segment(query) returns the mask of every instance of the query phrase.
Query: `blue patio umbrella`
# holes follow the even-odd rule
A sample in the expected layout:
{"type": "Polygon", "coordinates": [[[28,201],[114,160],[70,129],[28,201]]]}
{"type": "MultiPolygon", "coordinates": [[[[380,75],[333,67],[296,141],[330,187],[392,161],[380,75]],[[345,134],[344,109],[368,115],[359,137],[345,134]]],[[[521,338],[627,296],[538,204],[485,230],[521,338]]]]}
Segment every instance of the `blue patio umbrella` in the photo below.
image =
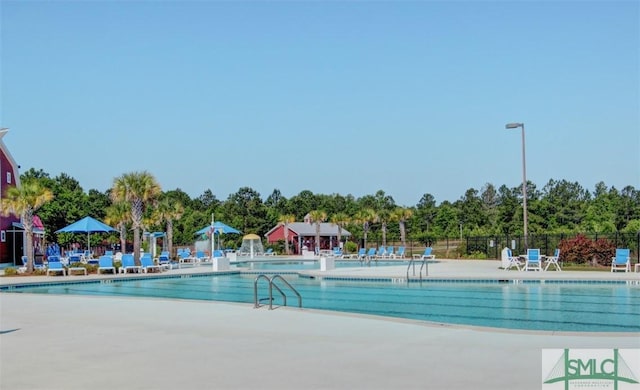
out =
{"type": "Polygon", "coordinates": [[[91,233],[104,232],[113,232],[117,230],[105,224],[104,223],[89,216],[84,218],[56,231],[56,233],[60,233],[64,232],[71,233],[87,233],[87,247],[89,251],[90,249],[89,237],[91,233]]]}
{"type": "Polygon", "coordinates": [[[195,235],[200,235],[210,233],[213,229],[213,235],[211,235],[211,253],[213,257],[215,250],[215,235],[217,234],[220,240],[220,234],[236,234],[240,233],[240,231],[222,222],[218,221],[213,222],[213,214],[212,217],[212,223],[196,232],[195,235]]]}
{"type": "Polygon", "coordinates": [[[209,225],[197,231],[194,235],[200,235],[209,233],[213,227],[214,234],[221,234],[219,233],[228,234],[238,234],[242,232],[224,223],[219,221],[214,221],[213,226],[209,225]]]}

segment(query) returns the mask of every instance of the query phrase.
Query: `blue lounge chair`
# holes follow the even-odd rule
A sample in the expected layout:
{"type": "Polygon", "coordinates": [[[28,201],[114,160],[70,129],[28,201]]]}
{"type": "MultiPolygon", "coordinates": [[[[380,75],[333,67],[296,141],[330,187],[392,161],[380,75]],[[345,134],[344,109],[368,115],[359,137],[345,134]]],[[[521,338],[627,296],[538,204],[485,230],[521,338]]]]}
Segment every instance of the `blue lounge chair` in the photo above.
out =
{"type": "Polygon", "coordinates": [[[168,251],[162,251],[158,258],[158,265],[159,265],[164,269],[172,269],[175,263],[171,261],[171,259],[168,251]]]}
{"type": "Polygon", "coordinates": [[[66,276],[66,270],[63,265],[59,260],[57,261],[52,261],[50,257],[48,264],[47,270],[46,271],[46,275],[48,276],[50,272],[58,273],[62,273],[63,276],[66,276]]]}
{"type": "Polygon", "coordinates": [[[540,249],[527,249],[527,255],[524,266],[523,271],[533,270],[536,271],[542,271],[541,262],[540,249]]]}
{"type": "Polygon", "coordinates": [[[264,256],[275,256],[276,254],[276,252],[274,252],[273,248],[269,248],[264,252],[264,256]]]}
{"type": "Polygon", "coordinates": [[[179,250],[178,252],[178,256],[179,266],[183,264],[196,265],[196,258],[191,256],[190,251],[188,250],[179,250]]]}
{"type": "Polygon", "coordinates": [[[372,248],[374,247],[368,249],[370,250],[367,251],[366,258],[367,260],[371,260],[371,259],[375,258],[376,254],[376,248],[372,248]]]}
{"type": "Polygon", "coordinates": [[[394,246],[388,246],[386,249],[384,257],[390,259],[395,258],[395,250],[394,246]]]}
{"type": "Polygon", "coordinates": [[[396,252],[393,257],[395,259],[404,259],[405,257],[405,248],[404,246],[400,246],[396,252]]]}
{"type": "Polygon", "coordinates": [[[416,260],[431,260],[435,259],[435,255],[433,254],[432,253],[432,247],[426,247],[423,253],[421,254],[414,254],[413,257],[416,260]]]}
{"type": "Polygon", "coordinates": [[[71,253],[68,258],[68,264],[81,263],[83,263],[81,254],[71,253]]]}
{"type": "Polygon", "coordinates": [[[546,265],[544,269],[546,272],[550,266],[550,265],[554,264],[556,268],[556,270],[561,271],[561,268],[558,262],[560,254],[560,250],[556,248],[553,256],[547,256],[545,259],[546,265]]]}
{"type": "Polygon", "coordinates": [[[380,259],[385,258],[386,254],[386,250],[384,246],[380,246],[376,252],[374,257],[377,259],[380,259]]]}
{"type": "Polygon", "coordinates": [[[140,259],[141,263],[141,268],[144,273],[148,273],[156,271],[160,273],[162,268],[160,265],[156,265],[153,259],[149,253],[145,253],[140,259]]]}
{"type": "Polygon", "coordinates": [[[210,257],[206,255],[204,251],[196,251],[196,253],[195,258],[198,263],[210,263],[211,258],[210,257]]]}
{"type": "Polygon", "coordinates": [[[21,258],[22,266],[18,268],[18,272],[23,273],[27,271],[27,266],[28,260],[27,256],[21,256],[21,258]]]}
{"type": "Polygon", "coordinates": [[[123,254],[121,262],[122,264],[119,270],[121,274],[122,273],[128,273],[129,271],[136,272],[140,272],[141,270],[141,266],[139,266],[135,265],[135,262],[133,254],[123,254]]]}
{"type": "Polygon", "coordinates": [[[34,256],[34,261],[33,259],[34,265],[34,269],[38,270],[46,270],[47,268],[45,264],[42,256],[34,256]]]}
{"type": "Polygon", "coordinates": [[[103,255],[105,256],[101,256],[98,260],[98,264],[97,273],[100,274],[104,271],[112,271],[113,274],[116,274],[116,269],[113,262],[113,257],[111,256],[103,255]]]}
{"type": "Polygon", "coordinates": [[[621,248],[616,249],[616,254],[614,258],[612,258],[611,271],[612,272],[619,270],[623,270],[626,272],[630,272],[630,250],[626,248],[623,249],[621,248]]]}
{"type": "Polygon", "coordinates": [[[55,255],[51,255],[47,257],[47,261],[50,262],[59,262],[61,261],[59,256],[55,255]]]}

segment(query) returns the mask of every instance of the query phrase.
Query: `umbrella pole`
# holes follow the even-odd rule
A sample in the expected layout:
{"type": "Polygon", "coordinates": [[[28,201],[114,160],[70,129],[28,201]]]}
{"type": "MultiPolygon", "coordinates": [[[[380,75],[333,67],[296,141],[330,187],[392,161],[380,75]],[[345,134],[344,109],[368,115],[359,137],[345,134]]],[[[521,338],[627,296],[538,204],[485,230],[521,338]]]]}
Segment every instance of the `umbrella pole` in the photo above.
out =
{"type": "Polygon", "coordinates": [[[212,260],[214,256],[213,253],[216,249],[216,233],[214,229],[213,228],[213,213],[211,213],[211,258],[212,260]]]}

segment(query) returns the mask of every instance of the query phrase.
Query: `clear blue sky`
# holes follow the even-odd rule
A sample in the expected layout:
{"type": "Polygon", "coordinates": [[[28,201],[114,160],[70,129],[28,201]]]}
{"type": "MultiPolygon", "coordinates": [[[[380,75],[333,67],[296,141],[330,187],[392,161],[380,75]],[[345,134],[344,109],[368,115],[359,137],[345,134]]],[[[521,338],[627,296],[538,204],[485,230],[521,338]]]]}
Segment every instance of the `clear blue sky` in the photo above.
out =
{"type": "Polygon", "coordinates": [[[599,180],[619,189],[630,184],[640,189],[640,7],[638,1],[385,2],[335,1],[239,2],[103,1],[43,2],[1,1],[1,126],[11,128],[4,140],[24,171],[34,166],[56,176],[63,172],[77,179],[84,189],[106,190],[123,173],[146,170],[154,174],[164,191],[180,188],[195,198],[209,188],[221,201],[245,185],[257,190],[264,200],[276,188],[289,198],[306,189],[315,193],[363,196],[382,189],[402,206],[414,206],[425,193],[433,194],[437,202],[458,200],[470,187],[480,190],[485,183],[518,187],[522,179],[520,130],[504,130],[506,122],[524,122],[526,127],[527,178],[541,189],[550,179],[576,181],[591,191],[599,180]]]}

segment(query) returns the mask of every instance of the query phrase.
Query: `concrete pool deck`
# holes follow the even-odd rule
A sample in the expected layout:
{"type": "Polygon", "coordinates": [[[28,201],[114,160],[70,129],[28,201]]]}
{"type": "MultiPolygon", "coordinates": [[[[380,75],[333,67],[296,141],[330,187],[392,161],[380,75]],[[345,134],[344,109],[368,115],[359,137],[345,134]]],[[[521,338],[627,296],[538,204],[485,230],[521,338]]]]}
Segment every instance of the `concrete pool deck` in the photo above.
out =
{"type": "MultiPolygon", "coordinates": [[[[640,333],[622,334],[581,334],[501,330],[447,325],[283,307],[270,311],[265,307],[254,310],[251,305],[214,302],[117,297],[65,296],[0,293],[0,389],[374,389],[541,389],[541,348],[640,348],[640,333]]],[[[580,280],[623,280],[640,281],[640,273],[580,272],[521,272],[500,270],[498,261],[439,260],[429,266],[430,276],[438,278],[534,278],[580,280]]],[[[405,266],[341,268],[316,274],[351,277],[401,277],[407,273],[405,266]]],[[[0,278],[0,284],[89,279],[94,276],[0,278]]],[[[168,271],[174,273],[211,272],[210,266],[168,271]]]]}

